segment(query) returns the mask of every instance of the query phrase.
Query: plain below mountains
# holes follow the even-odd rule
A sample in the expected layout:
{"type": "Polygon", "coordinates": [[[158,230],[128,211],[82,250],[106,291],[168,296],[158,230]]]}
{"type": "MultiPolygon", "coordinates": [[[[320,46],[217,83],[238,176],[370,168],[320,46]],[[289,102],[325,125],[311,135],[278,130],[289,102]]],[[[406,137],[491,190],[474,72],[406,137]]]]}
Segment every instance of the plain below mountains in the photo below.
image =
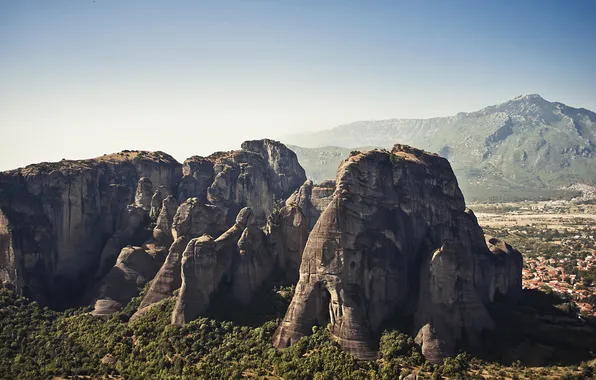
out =
{"type": "Polygon", "coordinates": [[[570,196],[577,194],[569,188],[576,184],[596,185],[596,172],[593,168],[596,163],[596,113],[582,108],[574,108],[558,102],[550,102],[536,94],[519,96],[507,102],[470,113],[459,113],[454,116],[425,119],[394,119],[357,122],[314,133],[287,136],[284,140],[297,155],[308,176],[316,182],[334,177],[338,164],[354,150],[367,150],[373,147],[389,148],[396,143],[409,144],[438,154],[448,159],[452,165],[468,201],[501,200],[570,196]]]}

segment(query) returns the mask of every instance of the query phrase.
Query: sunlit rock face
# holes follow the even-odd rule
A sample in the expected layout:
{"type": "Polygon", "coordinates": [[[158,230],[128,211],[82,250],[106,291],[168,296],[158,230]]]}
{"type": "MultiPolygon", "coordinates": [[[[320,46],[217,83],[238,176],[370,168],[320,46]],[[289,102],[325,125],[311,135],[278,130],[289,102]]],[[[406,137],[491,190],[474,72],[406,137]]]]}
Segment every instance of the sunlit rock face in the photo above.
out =
{"type": "Polygon", "coordinates": [[[450,165],[445,159],[407,146],[395,145],[391,152],[378,150],[352,155],[341,164],[337,172],[336,187],[329,205],[323,211],[310,234],[304,250],[296,292],[284,319],[273,337],[273,344],[279,348],[287,347],[311,332],[314,325],[328,325],[332,335],[345,350],[362,359],[376,358],[375,338],[384,322],[397,315],[413,315],[416,339],[429,360],[437,362],[454,353],[463,340],[472,345],[479,343],[481,331],[492,328],[493,322],[485,308],[497,291],[512,295],[521,289],[521,255],[512,249],[510,254],[499,255],[489,251],[482,231],[472,214],[466,212],[464,200],[450,165]]]}

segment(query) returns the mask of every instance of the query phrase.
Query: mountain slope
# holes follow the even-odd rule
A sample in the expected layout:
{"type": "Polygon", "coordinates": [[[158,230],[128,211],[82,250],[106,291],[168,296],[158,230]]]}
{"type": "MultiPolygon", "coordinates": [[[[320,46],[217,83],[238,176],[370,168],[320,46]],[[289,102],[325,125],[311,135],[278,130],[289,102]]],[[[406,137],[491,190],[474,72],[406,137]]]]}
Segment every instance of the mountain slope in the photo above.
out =
{"type": "MultiPolygon", "coordinates": [[[[520,194],[530,190],[535,194],[547,194],[556,189],[575,183],[596,184],[596,172],[590,168],[596,163],[596,113],[583,109],[573,108],[557,102],[549,102],[538,95],[532,94],[517,97],[507,102],[470,113],[459,113],[455,116],[426,119],[394,119],[374,121],[360,121],[317,133],[289,136],[285,139],[288,143],[311,148],[318,148],[329,145],[353,148],[364,146],[376,146],[388,148],[396,143],[409,144],[441,155],[449,159],[466,194],[480,194],[501,193],[503,189],[516,191],[520,194]]],[[[317,156],[297,147],[293,147],[302,163],[302,156],[317,156]]],[[[307,171],[318,171],[318,167],[311,169],[309,164],[305,164],[307,171]]]]}

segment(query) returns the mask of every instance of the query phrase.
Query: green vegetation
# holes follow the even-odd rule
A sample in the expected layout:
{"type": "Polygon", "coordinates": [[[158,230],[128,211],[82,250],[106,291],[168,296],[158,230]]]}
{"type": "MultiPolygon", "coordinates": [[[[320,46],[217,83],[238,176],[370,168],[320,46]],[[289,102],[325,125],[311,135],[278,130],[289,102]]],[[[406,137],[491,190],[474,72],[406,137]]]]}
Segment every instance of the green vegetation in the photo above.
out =
{"type": "MultiPolygon", "coordinates": [[[[488,374],[495,378],[542,378],[536,369],[522,367],[518,362],[509,367],[479,360],[463,353],[439,366],[428,363],[411,337],[394,330],[385,331],[380,340],[380,358],[375,361],[359,361],[344,352],[333,342],[325,328],[315,327],[311,336],[304,338],[288,349],[279,352],[271,344],[271,338],[292,296],[293,289],[286,287],[265,291],[255,304],[241,311],[216,305],[212,311],[214,318],[201,318],[183,327],[170,326],[170,313],[173,307],[173,300],[162,302],[154,307],[142,317],[132,322],[127,321],[140,302],[140,297],[135,298],[123,311],[106,320],[90,317],[88,308],[73,309],[62,312],[52,311],[26,299],[3,287],[0,291],[0,379],[41,379],[54,377],[107,377],[133,379],[204,379],[235,378],[302,379],[395,379],[414,372],[423,378],[479,378],[488,374]]],[[[592,367],[584,363],[582,369],[552,367],[541,369],[548,376],[567,373],[572,378],[590,378],[592,367]]]]}

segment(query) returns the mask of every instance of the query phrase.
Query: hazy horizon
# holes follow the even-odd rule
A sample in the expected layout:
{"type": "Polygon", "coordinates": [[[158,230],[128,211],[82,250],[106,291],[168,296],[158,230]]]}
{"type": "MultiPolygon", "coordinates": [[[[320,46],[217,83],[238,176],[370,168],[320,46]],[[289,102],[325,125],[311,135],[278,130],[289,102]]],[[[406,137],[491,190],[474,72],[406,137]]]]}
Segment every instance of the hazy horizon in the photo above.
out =
{"type": "Polygon", "coordinates": [[[537,93],[546,99],[596,111],[596,90],[592,82],[596,65],[596,26],[593,22],[596,6],[593,2],[536,1],[479,3],[474,1],[436,2],[373,2],[333,1],[323,2],[227,1],[223,2],[157,1],[30,1],[0,2],[0,81],[1,97],[0,122],[3,134],[0,146],[0,171],[42,161],[89,158],[126,149],[163,150],[181,161],[190,156],[237,148],[243,140],[267,137],[277,139],[284,135],[331,128],[358,120],[437,117],[472,111],[503,102],[522,94],[537,93]]]}

